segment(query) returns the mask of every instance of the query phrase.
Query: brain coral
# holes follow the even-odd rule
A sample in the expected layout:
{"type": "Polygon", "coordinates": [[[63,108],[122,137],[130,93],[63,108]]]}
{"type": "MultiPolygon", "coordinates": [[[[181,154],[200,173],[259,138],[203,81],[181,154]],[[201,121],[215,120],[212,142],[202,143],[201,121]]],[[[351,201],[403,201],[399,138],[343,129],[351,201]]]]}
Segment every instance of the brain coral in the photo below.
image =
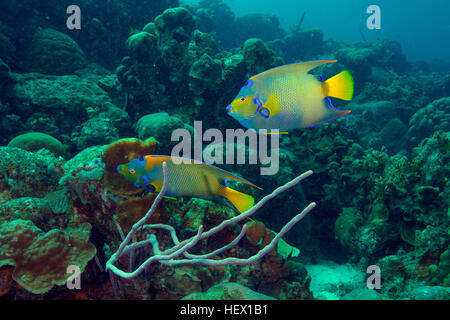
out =
{"type": "Polygon", "coordinates": [[[0,267],[6,265],[11,265],[15,266],[12,278],[27,290],[33,293],[38,294],[44,293],[50,290],[55,285],[64,285],[70,275],[66,273],[68,266],[75,265],[79,267],[81,272],[83,272],[87,264],[96,255],[96,249],[94,245],[89,242],[89,238],[91,227],[88,223],[84,224],[77,229],[69,229],[65,231],[54,229],[45,234],[30,221],[18,219],[11,222],[5,223],[0,226],[0,267]]]}
{"type": "Polygon", "coordinates": [[[84,67],[86,64],[85,54],[74,40],[67,35],[52,29],[44,29],[39,31],[34,35],[28,55],[28,70],[45,74],[62,75],[72,74],[77,70],[84,67]]]}
{"type": "Polygon", "coordinates": [[[8,147],[15,147],[23,149],[29,151],[37,151],[44,148],[49,150],[57,156],[63,156],[65,152],[64,145],[58,140],[50,135],[38,132],[30,132],[18,136],[14,138],[9,142],[8,147]]]}

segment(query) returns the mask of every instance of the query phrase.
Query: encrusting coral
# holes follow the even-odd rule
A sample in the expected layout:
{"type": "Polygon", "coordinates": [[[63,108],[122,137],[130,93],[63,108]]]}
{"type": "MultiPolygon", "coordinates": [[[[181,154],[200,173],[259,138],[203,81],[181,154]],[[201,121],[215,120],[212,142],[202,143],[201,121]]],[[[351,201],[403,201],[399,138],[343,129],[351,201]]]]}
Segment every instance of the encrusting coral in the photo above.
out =
{"type": "Polygon", "coordinates": [[[104,175],[106,189],[114,193],[121,194],[128,194],[130,195],[142,192],[140,189],[128,183],[117,171],[117,166],[120,164],[126,163],[136,158],[147,155],[156,153],[157,144],[156,140],[150,138],[144,141],[134,138],[128,139],[121,139],[108,146],[103,153],[102,160],[105,164],[105,177],[104,175]]]}
{"type": "Polygon", "coordinates": [[[90,224],[85,224],[76,229],[62,231],[58,229],[53,229],[45,234],[30,221],[19,219],[0,225],[0,266],[7,265],[11,265],[15,266],[12,276],[15,281],[29,291],[33,293],[39,294],[47,292],[55,285],[61,285],[65,284],[70,274],[67,273],[69,266],[76,266],[83,272],[87,264],[96,255],[96,249],[94,245],[89,242],[89,237],[91,228],[90,224]]]}

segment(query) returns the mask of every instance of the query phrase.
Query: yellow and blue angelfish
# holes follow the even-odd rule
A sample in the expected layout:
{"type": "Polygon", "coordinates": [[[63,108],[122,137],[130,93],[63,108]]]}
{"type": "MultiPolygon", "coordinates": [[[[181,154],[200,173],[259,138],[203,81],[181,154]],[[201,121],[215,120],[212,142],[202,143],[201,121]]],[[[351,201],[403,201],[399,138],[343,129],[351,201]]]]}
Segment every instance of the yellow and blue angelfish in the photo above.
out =
{"type": "Polygon", "coordinates": [[[244,179],[216,167],[189,159],[176,158],[183,161],[174,162],[172,157],[168,156],[154,155],[147,155],[140,158],[131,160],[130,162],[118,166],[117,169],[120,174],[137,187],[141,188],[154,193],[159,193],[163,186],[163,162],[166,162],[168,185],[165,196],[172,197],[182,197],[186,196],[199,198],[216,201],[226,205],[239,212],[244,212],[251,208],[254,204],[254,199],[253,197],[230,188],[226,185],[227,180],[232,180],[239,181],[259,189],[256,185],[244,179]]]}
{"type": "Polygon", "coordinates": [[[226,107],[229,114],[247,128],[260,129],[277,129],[284,131],[299,128],[313,127],[343,117],[352,111],[349,110],[339,110],[334,108],[329,97],[350,101],[353,97],[353,78],[349,71],[344,71],[325,81],[307,72],[322,65],[336,62],[336,60],[318,60],[286,65],[267,70],[250,78],[242,88],[235,99],[226,107]]]}

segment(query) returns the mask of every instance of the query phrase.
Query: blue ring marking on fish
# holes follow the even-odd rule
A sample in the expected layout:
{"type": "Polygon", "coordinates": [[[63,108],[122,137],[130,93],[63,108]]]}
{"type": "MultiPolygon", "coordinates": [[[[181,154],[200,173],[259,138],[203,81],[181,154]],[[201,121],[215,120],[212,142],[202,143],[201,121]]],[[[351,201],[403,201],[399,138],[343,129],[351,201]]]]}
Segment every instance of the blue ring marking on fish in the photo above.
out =
{"type": "Polygon", "coordinates": [[[138,184],[134,184],[135,187],[140,188],[141,188],[138,184]]]}
{"type": "Polygon", "coordinates": [[[253,99],[253,102],[258,105],[258,107],[254,114],[249,116],[248,118],[253,118],[258,113],[261,108],[263,103],[261,101],[258,96],[253,99]]]}
{"type": "Polygon", "coordinates": [[[324,82],[324,78],[322,74],[321,74],[318,76],[320,81],[323,82],[324,82]]]}
{"type": "Polygon", "coordinates": [[[123,165],[118,165],[117,167],[117,171],[120,172],[121,170],[121,166],[123,165]]]}
{"type": "Polygon", "coordinates": [[[145,157],[143,156],[142,156],[138,159],[137,159],[139,163],[139,164],[144,165],[145,165],[146,161],[145,157]]]}
{"type": "Polygon", "coordinates": [[[266,108],[262,108],[259,113],[262,114],[260,115],[267,119],[267,117],[268,119],[270,115],[270,111],[266,108]]]}
{"type": "Polygon", "coordinates": [[[227,111],[231,109],[232,109],[231,105],[228,105],[226,108],[227,111]]]}
{"type": "Polygon", "coordinates": [[[242,89],[249,88],[253,85],[253,81],[250,79],[248,80],[247,80],[243,87],[242,88],[242,89]]]}
{"type": "Polygon", "coordinates": [[[150,182],[147,176],[144,175],[140,177],[145,181],[145,183],[149,184],[147,183],[151,183],[150,182]]]}

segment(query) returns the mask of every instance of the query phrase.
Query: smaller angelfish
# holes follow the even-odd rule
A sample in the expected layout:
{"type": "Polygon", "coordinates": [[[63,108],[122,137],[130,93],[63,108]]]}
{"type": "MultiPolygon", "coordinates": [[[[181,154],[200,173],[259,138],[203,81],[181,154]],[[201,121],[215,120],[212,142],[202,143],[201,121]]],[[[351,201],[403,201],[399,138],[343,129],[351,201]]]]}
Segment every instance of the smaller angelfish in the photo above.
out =
{"type": "Polygon", "coordinates": [[[304,128],[319,125],[339,118],[348,114],[351,110],[339,110],[333,107],[329,96],[345,100],[352,100],[353,94],[353,79],[349,71],[344,71],[325,81],[321,77],[317,77],[308,73],[312,69],[328,63],[333,63],[337,60],[318,60],[286,65],[267,70],[250,78],[242,88],[236,97],[227,108],[228,114],[237,120],[246,128],[261,129],[278,129],[282,131],[298,128],[304,128]]]}
{"type": "Polygon", "coordinates": [[[138,159],[134,159],[127,163],[118,166],[117,169],[120,174],[137,187],[141,188],[154,193],[159,193],[163,185],[163,162],[167,162],[168,186],[165,195],[171,197],[182,197],[186,196],[199,198],[216,201],[226,205],[239,212],[244,212],[251,208],[254,204],[254,197],[237,191],[230,188],[226,185],[227,180],[236,180],[260,189],[260,188],[248,181],[216,167],[203,163],[196,163],[191,159],[186,159],[181,163],[174,163],[171,156],[151,155],[147,155],[138,159]]]}

